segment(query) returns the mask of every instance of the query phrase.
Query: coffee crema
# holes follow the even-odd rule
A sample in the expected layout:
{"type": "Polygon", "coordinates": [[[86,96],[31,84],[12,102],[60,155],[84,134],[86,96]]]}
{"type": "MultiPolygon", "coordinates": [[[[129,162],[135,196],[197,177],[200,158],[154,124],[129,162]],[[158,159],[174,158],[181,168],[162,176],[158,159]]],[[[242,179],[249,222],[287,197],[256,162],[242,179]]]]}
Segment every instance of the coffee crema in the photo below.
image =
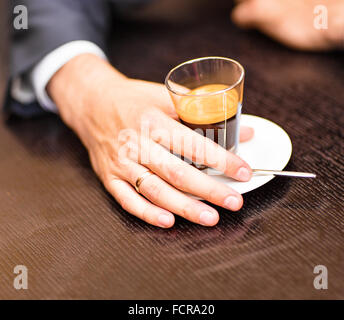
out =
{"type": "Polygon", "coordinates": [[[211,84],[207,85],[203,85],[188,92],[188,96],[184,96],[180,99],[177,110],[180,119],[188,123],[195,124],[210,124],[224,121],[233,117],[237,112],[239,97],[237,91],[234,89],[226,91],[222,93],[216,94],[216,92],[227,89],[229,87],[222,84],[211,84]]]}
{"type": "Polygon", "coordinates": [[[218,94],[214,93],[228,88],[228,86],[221,84],[212,84],[199,87],[188,92],[189,95],[182,97],[177,108],[177,112],[183,124],[196,131],[204,136],[209,138],[224,148],[235,152],[237,142],[238,126],[238,114],[242,110],[238,110],[239,104],[239,96],[236,90],[232,89],[218,94]]]}

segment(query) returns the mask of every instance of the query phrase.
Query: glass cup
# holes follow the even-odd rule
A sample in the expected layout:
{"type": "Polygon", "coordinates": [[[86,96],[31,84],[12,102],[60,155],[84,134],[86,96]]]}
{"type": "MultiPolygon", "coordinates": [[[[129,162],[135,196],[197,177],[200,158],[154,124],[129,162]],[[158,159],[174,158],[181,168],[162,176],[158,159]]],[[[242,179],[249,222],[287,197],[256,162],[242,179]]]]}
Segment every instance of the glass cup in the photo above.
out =
{"type": "Polygon", "coordinates": [[[243,97],[244,75],[244,68],[236,61],[232,59],[221,57],[204,57],[185,62],[172,69],[168,74],[165,80],[165,84],[169,92],[175,106],[176,111],[182,123],[192,129],[217,143],[227,150],[236,153],[239,141],[240,119],[243,97]]]}

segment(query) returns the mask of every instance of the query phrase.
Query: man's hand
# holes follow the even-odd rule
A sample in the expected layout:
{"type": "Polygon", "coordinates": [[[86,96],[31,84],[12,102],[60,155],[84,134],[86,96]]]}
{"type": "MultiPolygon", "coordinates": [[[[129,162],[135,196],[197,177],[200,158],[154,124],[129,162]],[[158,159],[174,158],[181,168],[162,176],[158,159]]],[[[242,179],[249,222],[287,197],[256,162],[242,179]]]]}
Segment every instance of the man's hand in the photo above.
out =
{"type": "Polygon", "coordinates": [[[232,18],[235,23],[244,28],[256,28],[277,40],[290,47],[303,50],[327,50],[337,48],[344,47],[344,0],[327,0],[323,1],[313,0],[237,0],[238,3],[232,13],[232,18]],[[321,29],[319,30],[314,27],[314,20],[316,16],[313,9],[320,4],[325,5],[328,12],[328,29],[321,29]]]}
{"type": "MultiPolygon", "coordinates": [[[[68,63],[53,77],[48,86],[48,92],[58,106],[62,120],[76,132],[88,150],[92,166],[106,188],[125,210],[151,224],[165,228],[171,227],[174,223],[174,213],[191,221],[207,226],[214,226],[219,220],[218,212],[212,207],[189,197],[183,192],[188,192],[217,205],[233,211],[239,210],[243,203],[242,196],[227,186],[218,182],[172,154],[169,150],[175,151],[171,146],[171,138],[182,141],[189,136],[198,148],[181,148],[176,152],[194,160],[199,153],[210,153],[217,161],[210,163],[205,157],[202,163],[225,171],[227,175],[241,181],[248,181],[251,176],[251,169],[242,159],[225,150],[209,139],[205,138],[178,122],[173,105],[166,89],[163,85],[144,81],[130,79],[122,75],[107,63],[92,55],[85,54],[75,58],[68,63]],[[140,195],[134,188],[136,180],[148,169],[153,171],[154,175],[147,177],[140,186],[140,195]]],[[[253,129],[245,128],[242,132],[242,139],[246,140],[252,137],[253,129]]]]}

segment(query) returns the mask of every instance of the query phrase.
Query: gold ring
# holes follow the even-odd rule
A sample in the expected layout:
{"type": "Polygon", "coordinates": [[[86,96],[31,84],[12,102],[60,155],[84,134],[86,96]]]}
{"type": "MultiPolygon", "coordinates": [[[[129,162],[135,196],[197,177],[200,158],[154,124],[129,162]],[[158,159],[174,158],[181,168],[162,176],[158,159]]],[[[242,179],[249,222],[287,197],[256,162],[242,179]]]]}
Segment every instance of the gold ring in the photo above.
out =
{"type": "Polygon", "coordinates": [[[140,193],[139,188],[142,183],[144,179],[152,175],[154,175],[154,173],[152,171],[148,170],[146,171],[142,174],[142,175],[138,177],[135,183],[135,188],[138,193],[140,193]]]}

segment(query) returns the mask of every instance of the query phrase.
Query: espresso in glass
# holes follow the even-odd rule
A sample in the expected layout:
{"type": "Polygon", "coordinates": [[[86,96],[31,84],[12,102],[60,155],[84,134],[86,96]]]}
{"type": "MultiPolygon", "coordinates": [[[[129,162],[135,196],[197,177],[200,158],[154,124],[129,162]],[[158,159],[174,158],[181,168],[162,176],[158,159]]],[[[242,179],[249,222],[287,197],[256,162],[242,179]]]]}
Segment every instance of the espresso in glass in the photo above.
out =
{"type": "MultiPolygon", "coordinates": [[[[212,56],[193,59],[180,64],[171,70],[166,76],[165,83],[174,104],[177,113],[182,123],[202,135],[212,140],[227,150],[236,153],[238,148],[239,136],[239,124],[242,106],[243,96],[244,78],[245,72],[241,64],[234,60],[229,58],[212,56]]],[[[182,160],[189,161],[199,169],[207,168],[204,163],[208,161],[212,155],[207,153],[204,155],[203,153],[212,149],[200,148],[192,141],[190,146],[190,142],[186,136],[183,145],[183,150],[193,148],[192,153],[193,161],[187,159],[181,154],[182,160]]],[[[181,148],[178,147],[175,152],[178,153],[181,148]]]]}
{"type": "Polygon", "coordinates": [[[226,90],[229,86],[222,84],[208,84],[197,87],[188,92],[188,95],[181,98],[177,110],[178,115],[183,124],[202,135],[214,141],[227,150],[235,152],[238,141],[238,136],[239,122],[241,110],[241,105],[239,99],[239,95],[236,89],[226,90]]]}

